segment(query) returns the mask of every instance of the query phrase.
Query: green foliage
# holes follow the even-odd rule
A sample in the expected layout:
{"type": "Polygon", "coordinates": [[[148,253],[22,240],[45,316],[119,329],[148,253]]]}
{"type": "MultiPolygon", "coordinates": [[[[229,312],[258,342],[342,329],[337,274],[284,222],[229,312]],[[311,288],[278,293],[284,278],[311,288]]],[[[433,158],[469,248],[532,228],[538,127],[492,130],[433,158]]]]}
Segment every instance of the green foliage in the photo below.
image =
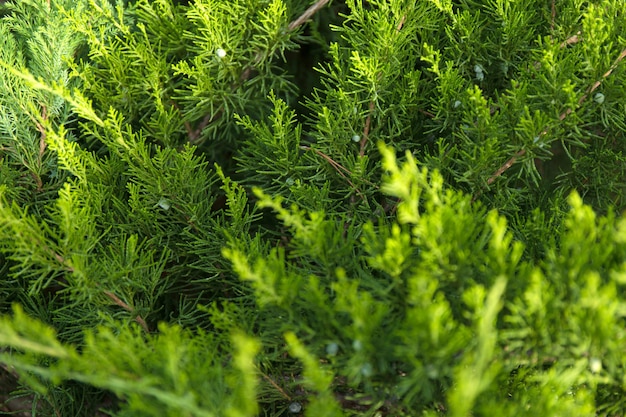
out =
{"type": "Polygon", "coordinates": [[[13,320],[2,322],[2,343],[28,352],[28,354],[3,354],[3,361],[41,377],[68,378],[109,390],[125,401],[124,410],[118,415],[214,416],[218,415],[241,416],[255,415],[256,408],[255,395],[254,357],[258,348],[257,343],[243,335],[233,334],[233,361],[231,369],[223,369],[220,363],[224,358],[215,337],[207,333],[191,333],[176,326],[160,325],[158,334],[144,336],[138,326],[119,328],[114,332],[107,328],[100,328],[86,334],[81,351],[60,344],[49,329],[27,317],[20,308],[15,308],[13,320]],[[41,354],[57,361],[42,368],[40,360],[32,354],[41,354]],[[224,401],[217,403],[210,401],[215,398],[225,399],[232,395],[231,403],[224,401]]]}
{"type": "Polygon", "coordinates": [[[299,0],[27,1],[0,3],[0,362],[19,379],[10,395],[28,399],[36,415],[197,416],[558,416],[624,415],[626,240],[624,173],[626,18],[621,2],[554,1],[349,0],[329,4],[299,0]]]}

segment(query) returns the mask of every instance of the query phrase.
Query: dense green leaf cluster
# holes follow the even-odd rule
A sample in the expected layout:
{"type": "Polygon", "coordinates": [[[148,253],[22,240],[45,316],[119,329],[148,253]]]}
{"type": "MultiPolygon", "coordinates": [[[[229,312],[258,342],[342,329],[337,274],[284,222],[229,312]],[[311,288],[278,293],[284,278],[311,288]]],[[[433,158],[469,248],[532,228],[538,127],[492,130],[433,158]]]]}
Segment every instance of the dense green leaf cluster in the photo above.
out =
{"type": "Polygon", "coordinates": [[[4,398],[27,398],[36,415],[91,416],[104,412],[120,416],[387,416],[608,416],[624,414],[626,242],[625,191],[626,14],[621,1],[348,0],[334,3],[285,0],[108,1],[24,0],[0,4],[0,361],[3,373],[16,381],[4,398]]]}

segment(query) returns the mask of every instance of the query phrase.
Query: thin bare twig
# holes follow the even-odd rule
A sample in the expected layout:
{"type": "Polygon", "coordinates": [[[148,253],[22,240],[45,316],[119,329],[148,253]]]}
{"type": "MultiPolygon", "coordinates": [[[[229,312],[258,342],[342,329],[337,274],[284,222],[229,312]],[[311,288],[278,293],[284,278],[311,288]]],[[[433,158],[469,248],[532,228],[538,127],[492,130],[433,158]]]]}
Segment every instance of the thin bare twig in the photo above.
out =
{"type": "Polygon", "coordinates": [[[399,32],[402,28],[406,20],[406,15],[407,14],[403,15],[399,23],[396,28],[397,31],[399,32]]]}
{"type": "Polygon", "coordinates": [[[330,164],[350,185],[363,200],[365,200],[365,197],[360,190],[356,186],[344,173],[344,172],[352,176],[352,172],[339,163],[335,161],[330,157],[322,152],[313,148],[303,145],[299,147],[304,150],[310,150],[314,152],[323,158],[330,163],[330,164]]]}
{"type": "Polygon", "coordinates": [[[272,379],[272,378],[265,374],[266,373],[261,372],[261,373],[266,380],[287,400],[290,401],[293,399],[272,379]]]}
{"type": "MultiPolygon", "coordinates": [[[[127,311],[132,312],[135,310],[110,291],[104,290],[104,294],[108,297],[117,305],[121,307],[127,311]]],[[[148,334],[150,331],[146,322],[140,315],[135,316],[135,321],[140,324],[140,325],[148,334]]]]}
{"type": "Polygon", "coordinates": [[[314,4],[307,9],[303,14],[289,24],[288,30],[291,31],[297,28],[302,25],[312,17],[316,13],[323,7],[327,4],[329,0],[319,0],[314,4]]]}
{"type": "Polygon", "coordinates": [[[563,48],[568,47],[566,46],[572,45],[578,42],[579,42],[581,33],[580,31],[574,35],[568,38],[560,44],[560,47],[563,48]]]}
{"type": "Polygon", "coordinates": [[[487,180],[487,184],[492,184],[495,180],[495,179],[501,175],[513,165],[517,160],[517,159],[521,157],[526,153],[525,149],[522,149],[517,152],[503,165],[487,180]]]}
{"type": "Polygon", "coordinates": [[[419,112],[430,118],[435,118],[436,116],[436,115],[428,111],[422,109],[418,109],[419,112]]]}
{"type": "Polygon", "coordinates": [[[339,174],[349,182],[353,186],[354,186],[346,176],[344,172],[351,175],[352,174],[349,170],[339,163],[335,161],[330,157],[322,152],[308,146],[303,145],[299,147],[304,150],[310,150],[314,152],[326,160],[336,169],[339,174]]]}
{"type": "MultiPolygon", "coordinates": [[[[334,160],[327,155],[320,151],[305,145],[301,145],[300,148],[304,150],[310,150],[322,157],[326,160],[337,170],[339,174],[349,182],[354,188],[354,185],[350,181],[341,171],[343,171],[348,174],[352,176],[352,172],[339,163],[334,160]]],[[[380,188],[376,184],[361,178],[364,183],[376,188],[376,189],[380,188]]]]}

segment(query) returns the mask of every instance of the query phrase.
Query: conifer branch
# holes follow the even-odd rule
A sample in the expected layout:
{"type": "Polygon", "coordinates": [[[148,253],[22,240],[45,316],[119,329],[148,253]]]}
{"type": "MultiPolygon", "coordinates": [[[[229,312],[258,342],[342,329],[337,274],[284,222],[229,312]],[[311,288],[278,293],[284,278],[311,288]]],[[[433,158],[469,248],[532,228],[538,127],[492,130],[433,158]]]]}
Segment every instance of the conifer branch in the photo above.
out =
{"type": "MultiPolygon", "coordinates": [[[[189,122],[185,121],[184,125],[189,137],[188,143],[197,144],[201,137],[202,131],[212,122],[221,117],[223,110],[221,108],[213,114],[207,114],[194,130],[189,122]]],[[[316,13],[327,4],[329,0],[320,0],[311,6],[300,16],[288,25],[288,31],[292,31],[304,24],[316,13]]],[[[246,66],[239,77],[239,82],[235,83],[234,88],[239,86],[251,76],[255,68],[260,62],[262,58],[262,54],[257,52],[253,61],[246,66]]],[[[173,105],[177,108],[176,104],[173,105]]]]}
{"type": "MultiPolygon", "coordinates": [[[[368,107],[368,113],[365,122],[362,136],[360,141],[360,145],[359,156],[363,157],[365,154],[365,148],[368,141],[371,125],[371,117],[374,111],[375,107],[375,101],[371,100],[368,107]]],[[[402,28],[405,22],[406,18],[406,14],[401,17],[401,19],[396,27],[396,31],[399,32],[402,28]]],[[[378,73],[378,81],[382,77],[382,73],[378,73]]]]}
{"type": "Polygon", "coordinates": [[[579,104],[586,99],[586,97],[599,87],[604,80],[616,69],[618,65],[626,56],[626,47],[620,54],[605,74],[603,74],[602,78],[594,83],[589,90],[587,94],[582,97],[579,101],[579,104]]]}
{"type": "MultiPolygon", "coordinates": [[[[607,72],[605,72],[600,80],[598,80],[591,85],[586,93],[582,95],[578,101],[578,105],[580,105],[587,99],[589,95],[599,87],[606,78],[612,74],[619,64],[626,56],[626,47],[619,55],[607,72]]],[[[521,157],[526,154],[526,149],[521,149],[515,153],[512,157],[489,177],[487,181],[488,185],[492,184],[497,178],[514,165],[515,162],[521,157]]],[[[559,115],[559,120],[563,120],[575,110],[573,108],[569,108],[559,115]]],[[[578,41],[578,36],[574,35],[565,42],[565,45],[569,45],[578,41]]],[[[549,130],[547,126],[540,134],[540,136],[545,136],[549,130]]]]}
{"type": "MultiPolygon", "coordinates": [[[[318,2],[308,8],[303,14],[293,21],[288,25],[288,31],[292,31],[304,24],[308,20],[323,7],[327,4],[329,0],[319,0],[318,2]]],[[[245,68],[240,77],[240,81],[242,82],[248,79],[252,73],[255,66],[260,62],[262,55],[257,51],[254,61],[245,68]]],[[[210,119],[207,123],[210,123],[210,119]]]]}
{"type": "MultiPolygon", "coordinates": [[[[223,110],[221,107],[218,111],[212,114],[207,114],[194,129],[188,121],[184,121],[184,125],[188,136],[188,142],[192,144],[197,144],[201,138],[202,131],[211,123],[222,116],[223,110]]],[[[304,13],[294,20],[288,25],[288,31],[292,31],[306,23],[311,17],[325,6],[330,0],[319,0],[307,9],[304,13]]],[[[242,71],[238,81],[232,88],[236,88],[248,79],[252,74],[256,66],[258,65],[262,58],[262,54],[257,52],[253,61],[248,64],[242,71]]],[[[178,107],[174,102],[174,106],[178,109],[178,107]]]]}

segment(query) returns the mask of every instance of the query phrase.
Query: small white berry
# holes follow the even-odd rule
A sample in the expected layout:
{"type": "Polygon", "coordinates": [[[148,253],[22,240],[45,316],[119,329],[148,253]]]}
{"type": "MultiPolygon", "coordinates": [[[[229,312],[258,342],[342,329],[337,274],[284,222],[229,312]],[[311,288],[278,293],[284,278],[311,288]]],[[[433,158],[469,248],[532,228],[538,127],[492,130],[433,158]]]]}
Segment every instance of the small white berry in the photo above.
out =
{"type": "Polygon", "coordinates": [[[600,93],[596,93],[593,98],[596,103],[600,104],[604,103],[605,99],[605,98],[604,94],[600,93]]]}
{"type": "Polygon", "coordinates": [[[373,373],[373,368],[371,364],[367,362],[362,365],[361,370],[360,370],[362,375],[366,377],[370,377],[373,373]]]}
{"type": "Polygon", "coordinates": [[[507,76],[509,70],[509,66],[508,63],[505,62],[501,64],[501,69],[504,75],[507,76]]]}
{"type": "Polygon", "coordinates": [[[170,208],[170,204],[168,200],[164,198],[162,198],[158,201],[157,205],[163,209],[164,210],[169,210],[170,208]]]}
{"type": "Polygon", "coordinates": [[[453,106],[455,109],[461,106],[462,104],[463,103],[459,100],[456,100],[453,104],[453,106]]]}
{"type": "Polygon", "coordinates": [[[224,49],[220,48],[216,50],[216,53],[217,57],[221,59],[225,57],[226,55],[226,51],[224,49]]]}
{"type": "Polygon", "coordinates": [[[326,353],[330,356],[334,356],[338,353],[339,347],[337,343],[331,342],[333,343],[329,343],[326,347],[326,353]]]}
{"type": "Polygon", "coordinates": [[[474,66],[475,76],[478,81],[483,81],[484,79],[484,69],[481,65],[477,64],[474,66]]]}
{"type": "Polygon", "coordinates": [[[438,378],[439,377],[439,373],[437,368],[434,365],[430,364],[425,367],[425,369],[426,373],[429,378],[434,379],[438,378]]]}
{"type": "Polygon", "coordinates": [[[357,142],[359,142],[361,139],[362,138],[358,135],[356,134],[352,136],[352,141],[357,142]]]}
{"type": "Polygon", "coordinates": [[[298,402],[292,402],[289,406],[288,408],[291,413],[299,413],[302,409],[302,405],[298,402]]]}
{"type": "Polygon", "coordinates": [[[600,372],[602,369],[602,363],[600,359],[594,357],[589,360],[589,364],[591,372],[595,374],[596,373],[600,372]]]}

